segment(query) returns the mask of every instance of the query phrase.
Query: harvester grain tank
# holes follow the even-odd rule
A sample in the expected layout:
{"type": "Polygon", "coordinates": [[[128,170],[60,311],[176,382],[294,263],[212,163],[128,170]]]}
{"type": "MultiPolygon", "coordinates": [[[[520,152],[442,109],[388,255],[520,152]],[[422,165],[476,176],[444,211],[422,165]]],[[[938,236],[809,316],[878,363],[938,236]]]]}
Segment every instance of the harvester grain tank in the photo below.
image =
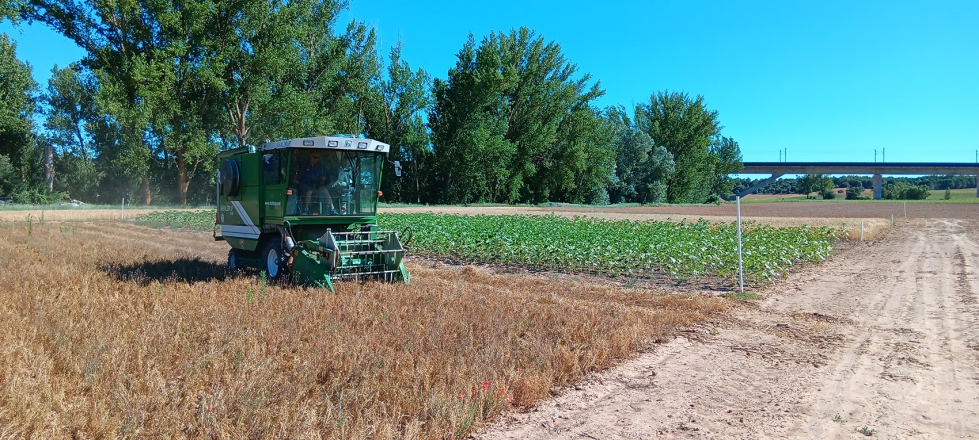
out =
{"type": "Polygon", "coordinates": [[[300,284],[332,289],[336,280],[377,280],[408,283],[410,276],[403,264],[405,250],[397,232],[379,230],[376,215],[383,164],[390,146],[376,140],[338,136],[323,136],[268,142],[258,148],[252,147],[224,151],[217,155],[219,166],[217,182],[218,202],[215,239],[230,243],[228,263],[232,268],[254,267],[266,272],[269,278],[276,279],[288,274],[300,284]]]}

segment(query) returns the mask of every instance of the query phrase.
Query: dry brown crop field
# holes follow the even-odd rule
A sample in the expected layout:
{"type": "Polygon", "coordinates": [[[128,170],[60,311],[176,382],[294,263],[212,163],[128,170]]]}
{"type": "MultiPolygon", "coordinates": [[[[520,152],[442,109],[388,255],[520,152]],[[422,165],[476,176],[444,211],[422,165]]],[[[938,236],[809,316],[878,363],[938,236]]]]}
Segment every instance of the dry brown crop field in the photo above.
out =
{"type": "Polygon", "coordinates": [[[27,222],[29,218],[36,222],[43,220],[46,221],[83,221],[106,220],[120,220],[120,216],[126,219],[131,219],[137,216],[157,211],[157,209],[140,208],[126,209],[123,213],[118,209],[66,209],[44,210],[40,209],[24,210],[0,210],[0,221],[13,222],[27,222]]]}
{"type": "Polygon", "coordinates": [[[466,436],[472,427],[511,407],[524,407],[548,397],[553,389],[579,381],[587,372],[607,368],[656,340],[666,340],[679,328],[706,320],[728,307],[725,299],[660,294],[557,277],[519,276],[433,263],[411,264],[412,285],[340,284],[335,294],[285,285],[264,285],[256,273],[228,273],[225,268],[227,245],[213,242],[209,234],[153,229],[117,222],[0,222],[0,438],[34,438],[456,438],[466,436]]]}

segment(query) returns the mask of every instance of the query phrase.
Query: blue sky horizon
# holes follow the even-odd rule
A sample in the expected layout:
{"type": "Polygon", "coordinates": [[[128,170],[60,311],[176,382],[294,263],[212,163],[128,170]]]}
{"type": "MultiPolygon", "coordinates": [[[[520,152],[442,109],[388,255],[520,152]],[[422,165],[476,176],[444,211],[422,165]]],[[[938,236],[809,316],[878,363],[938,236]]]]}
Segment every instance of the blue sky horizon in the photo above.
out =
{"type": "MultiPolygon", "coordinates": [[[[566,58],[607,91],[595,104],[632,106],[649,100],[651,94],[665,90],[704,96],[708,108],[718,112],[724,135],[738,140],[745,161],[778,161],[783,150],[790,161],[848,161],[873,162],[885,148],[887,162],[975,162],[979,144],[979,1],[912,2],[820,2],[809,4],[768,1],[738,2],[710,1],[676,2],[608,1],[597,10],[592,2],[568,1],[501,0],[491,3],[459,4],[435,1],[354,0],[338,20],[340,29],[351,19],[365,22],[377,31],[379,52],[386,57],[391,46],[401,41],[404,60],[436,77],[444,78],[470,33],[478,41],[491,32],[528,27],[547,40],[559,43],[566,58]]],[[[85,56],[72,42],[38,24],[14,27],[6,20],[0,28],[18,43],[17,57],[32,64],[35,77],[43,89],[54,65],[64,66],[85,56]]]]}

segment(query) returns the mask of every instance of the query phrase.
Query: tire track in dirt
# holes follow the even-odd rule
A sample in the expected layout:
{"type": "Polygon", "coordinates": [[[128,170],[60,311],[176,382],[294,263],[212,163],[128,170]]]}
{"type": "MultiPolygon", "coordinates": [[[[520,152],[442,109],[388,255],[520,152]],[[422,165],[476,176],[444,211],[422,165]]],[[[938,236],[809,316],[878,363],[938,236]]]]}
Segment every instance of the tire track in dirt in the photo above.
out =
{"type": "Polygon", "coordinates": [[[623,439],[666,437],[707,438],[863,438],[867,433],[882,438],[979,438],[979,278],[975,269],[979,263],[979,222],[962,220],[924,220],[894,229],[885,241],[857,245],[814,269],[794,275],[792,279],[765,292],[765,300],[740,306],[725,321],[696,328],[669,343],[657,346],[612,370],[591,376],[582,384],[522,414],[514,414],[479,434],[478,438],[623,439]]]}

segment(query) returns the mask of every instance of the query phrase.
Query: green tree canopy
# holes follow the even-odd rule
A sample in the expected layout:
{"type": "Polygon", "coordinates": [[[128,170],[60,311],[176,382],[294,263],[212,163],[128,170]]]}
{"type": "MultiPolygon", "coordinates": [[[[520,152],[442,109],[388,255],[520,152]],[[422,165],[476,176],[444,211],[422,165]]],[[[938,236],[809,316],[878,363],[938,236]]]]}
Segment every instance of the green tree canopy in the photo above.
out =
{"type": "Polygon", "coordinates": [[[733,138],[720,136],[717,140],[711,147],[711,158],[715,175],[713,181],[715,182],[711,193],[726,196],[731,194],[736,181],[728,175],[738,173],[743,170],[742,155],[738,144],[733,138]]]}
{"type": "Polygon", "coordinates": [[[685,93],[672,93],[665,91],[651,95],[649,102],[637,105],[635,110],[636,126],[650,136],[656,145],[663,147],[672,154],[676,165],[676,172],[668,179],[667,200],[671,203],[702,203],[715,190],[717,158],[717,153],[711,151],[714,139],[721,131],[716,111],[706,109],[702,95],[692,99],[685,93]]]}
{"type": "Polygon", "coordinates": [[[96,119],[94,77],[84,75],[81,66],[75,62],[62,69],[54,66],[46,91],[41,97],[45,119],[44,126],[48,135],[47,140],[61,152],[70,152],[86,158],[93,158],[96,152],[89,141],[90,136],[86,131],[86,123],[96,119]]]}
{"type": "Polygon", "coordinates": [[[33,117],[35,112],[37,85],[32,76],[32,67],[27,63],[16,58],[16,43],[11,40],[7,34],[0,34],[0,104],[0,142],[0,157],[5,158],[3,168],[3,178],[7,180],[0,183],[0,192],[9,193],[20,183],[36,180],[38,171],[36,167],[39,163],[37,150],[35,145],[33,117]],[[16,170],[15,177],[11,180],[11,170],[16,170]]]}
{"type": "Polygon", "coordinates": [[[190,183],[200,171],[210,171],[222,138],[226,145],[239,146],[274,139],[345,132],[357,134],[367,132],[366,101],[377,94],[379,60],[374,49],[374,33],[361,23],[351,23],[344,33],[336,34],[333,29],[337,14],[347,5],[341,0],[253,1],[206,0],[188,3],[160,1],[126,2],[64,2],[57,0],[34,0],[32,17],[61,32],[89,53],[84,62],[97,79],[96,102],[113,137],[100,147],[115,169],[109,175],[125,175],[138,182],[144,203],[152,200],[151,179],[173,181],[177,203],[186,203],[190,183]]]}
{"type": "Polygon", "coordinates": [[[472,36],[457,55],[457,63],[449,72],[447,80],[435,79],[433,89],[435,104],[429,116],[437,172],[433,183],[438,189],[437,200],[452,203],[487,201],[509,203],[517,201],[536,202],[562,198],[580,199],[599,196],[604,181],[613,174],[614,153],[611,149],[611,132],[603,129],[600,113],[591,107],[591,102],[604,93],[598,84],[590,85],[590,75],[577,76],[577,67],[566,60],[557,42],[547,42],[526,27],[506,33],[490,33],[478,46],[472,36]]]}
{"type": "Polygon", "coordinates": [[[666,202],[667,182],[675,171],[675,163],[672,155],[662,146],[656,146],[653,140],[650,136],[633,125],[624,108],[620,106],[607,109],[606,114],[616,134],[614,143],[616,154],[615,182],[609,187],[610,201],[614,203],[628,202],[649,203],[666,202]]]}
{"type": "Polygon", "coordinates": [[[26,6],[22,0],[0,0],[0,22],[4,19],[10,19],[15,24],[19,24],[21,14],[22,14],[26,6]]]}
{"type": "Polygon", "coordinates": [[[811,192],[817,192],[822,193],[833,188],[833,180],[821,174],[808,174],[798,179],[797,184],[797,188],[800,194],[804,194],[809,199],[811,192]]]}
{"type": "Polygon", "coordinates": [[[98,112],[95,103],[95,82],[93,77],[82,69],[76,62],[60,70],[56,65],[52,70],[46,92],[42,95],[43,111],[46,117],[44,125],[46,132],[43,140],[54,147],[56,152],[55,164],[57,169],[54,185],[56,191],[63,192],[73,198],[92,203],[97,201],[98,186],[105,173],[99,170],[95,160],[98,151],[92,141],[93,135],[92,130],[97,130],[98,112]]]}
{"type": "Polygon", "coordinates": [[[380,101],[372,102],[368,132],[370,137],[391,144],[391,150],[385,172],[387,177],[383,181],[383,191],[387,200],[405,201],[421,203],[423,174],[431,159],[430,140],[423,116],[429,107],[432,99],[430,91],[431,79],[423,69],[413,71],[408,63],[401,58],[402,47],[400,42],[391,49],[386,78],[380,81],[379,93],[380,101]],[[396,161],[401,175],[396,175],[394,167],[396,161]]]}

